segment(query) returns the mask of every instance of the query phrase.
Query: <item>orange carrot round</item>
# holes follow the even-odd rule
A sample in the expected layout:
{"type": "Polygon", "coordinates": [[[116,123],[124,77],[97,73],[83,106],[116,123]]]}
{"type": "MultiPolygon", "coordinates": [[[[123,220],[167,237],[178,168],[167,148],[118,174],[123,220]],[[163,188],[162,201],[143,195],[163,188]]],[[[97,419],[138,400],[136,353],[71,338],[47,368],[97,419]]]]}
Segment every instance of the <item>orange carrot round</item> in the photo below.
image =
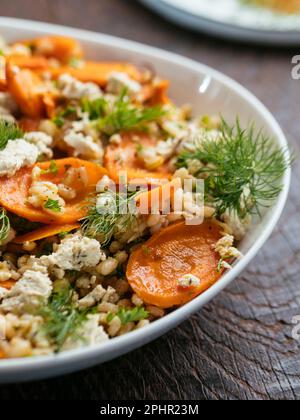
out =
{"type": "Polygon", "coordinates": [[[45,113],[45,107],[43,101],[43,89],[42,91],[43,84],[42,80],[37,74],[30,70],[24,69],[15,69],[14,66],[8,63],[7,68],[7,86],[8,90],[14,98],[24,114],[25,115],[31,118],[39,118],[45,113]]]}
{"type": "Polygon", "coordinates": [[[55,58],[62,62],[67,63],[73,58],[81,58],[83,55],[83,51],[81,46],[79,42],[73,38],[61,36],[44,36],[33,40],[23,41],[24,44],[31,47],[35,55],[42,56],[49,58],[55,58]]]}
{"type": "Polygon", "coordinates": [[[47,238],[57,235],[61,233],[68,233],[76,229],[78,229],[82,226],[78,223],[74,224],[60,225],[51,225],[43,227],[34,231],[18,237],[14,239],[13,243],[18,244],[22,244],[26,242],[34,242],[47,238]]]}
{"type": "Polygon", "coordinates": [[[4,288],[8,290],[10,290],[16,283],[16,281],[14,280],[6,280],[8,281],[0,282],[0,287],[4,288]]]}
{"type": "Polygon", "coordinates": [[[132,65],[127,63],[113,62],[97,62],[85,61],[78,67],[64,66],[58,67],[54,67],[49,70],[52,75],[54,79],[65,73],[69,74],[82,82],[93,82],[97,84],[102,87],[106,87],[109,75],[113,72],[120,72],[128,74],[131,78],[139,81],[141,77],[140,73],[136,67],[132,65]]]}
{"type": "Polygon", "coordinates": [[[127,271],[127,278],[133,290],[145,303],[163,308],[169,308],[185,304],[202,293],[215,283],[222,276],[218,269],[219,255],[215,252],[213,247],[221,237],[220,228],[212,222],[208,221],[198,226],[188,226],[182,221],[160,231],[131,255],[127,271]],[[188,274],[196,276],[200,281],[199,285],[185,288],[179,286],[179,279],[188,274]]]}
{"type": "Polygon", "coordinates": [[[131,133],[122,134],[122,140],[121,145],[108,145],[105,156],[104,164],[108,171],[110,176],[115,182],[119,183],[119,175],[120,171],[127,171],[128,181],[137,180],[142,180],[151,183],[156,180],[170,179],[170,174],[166,165],[165,164],[156,170],[151,172],[147,171],[137,155],[137,147],[140,145],[144,147],[148,147],[155,146],[156,140],[146,134],[142,133],[137,134],[131,133]],[[138,140],[135,141],[135,136],[138,140]]]}
{"type": "MultiPolygon", "coordinates": [[[[41,176],[41,180],[48,181],[58,184],[62,183],[64,177],[68,168],[78,168],[85,167],[87,175],[87,185],[83,185],[78,179],[72,186],[77,192],[76,198],[66,203],[65,212],[50,215],[42,209],[35,208],[27,203],[29,192],[32,182],[32,168],[24,168],[17,172],[16,176],[9,178],[0,178],[0,204],[7,210],[30,221],[48,224],[71,224],[78,221],[85,216],[87,211],[86,207],[89,196],[94,191],[97,184],[102,177],[107,174],[107,171],[99,165],[89,162],[74,158],[55,160],[58,170],[57,174],[48,173],[41,176]]],[[[51,162],[38,163],[37,166],[46,171],[50,168],[51,162]]]]}

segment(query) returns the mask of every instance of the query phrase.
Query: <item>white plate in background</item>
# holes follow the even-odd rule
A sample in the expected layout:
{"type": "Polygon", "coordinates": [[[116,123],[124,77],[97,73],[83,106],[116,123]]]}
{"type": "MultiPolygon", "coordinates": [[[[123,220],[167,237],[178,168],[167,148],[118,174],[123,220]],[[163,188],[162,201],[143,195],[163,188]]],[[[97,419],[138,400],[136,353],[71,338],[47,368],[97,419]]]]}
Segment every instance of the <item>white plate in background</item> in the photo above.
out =
{"type": "MultiPolygon", "coordinates": [[[[254,121],[258,129],[262,128],[281,148],[287,148],[287,141],[278,123],[262,103],[252,94],[236,82],[224,75],[206,66],[178,55],[137,43],[101,34],[37,22],[0,17],[0,34],[10,42],[51,34],[71,36],[80,41],[90,59],[127,61],[137,64],[151,63],[161,76],[171,81],[171,97],[179,104],[191,103],[196,114],[221,113],[229,122],[234,123],[238,114],[243,125],[254,121]]],[[[103,344],[90,348],[84,348],[50,356],[9,360],[0,360],[0,383],[19,382],[56,376],[77,371],[100,364],[118,357],[150,342],[178,325],[209,302],[235,279],[254,258],[271,234],[278,221],[286,202],[290,185],[291,171],[287,170],[283,180],[284,188],[274,205],[264,213],[262,218],[249,232],[241,244],[241,250],[245,255],[243,259],[235,264],[232,270],[224,275],[215,285],[196,299],[145,328],[111,340],[103,344]]]]}
{"type": "Polygon", "coordinates": [[[300,14],[294,15],[286,15],[273,12],[267,9],[243,5],[239,0],[140,0],[140,2],[157,12],[166,18],[182,26],[201,32],[237,41],[244,41],[277,46],[291,46],[300,45],[300,14]]]}

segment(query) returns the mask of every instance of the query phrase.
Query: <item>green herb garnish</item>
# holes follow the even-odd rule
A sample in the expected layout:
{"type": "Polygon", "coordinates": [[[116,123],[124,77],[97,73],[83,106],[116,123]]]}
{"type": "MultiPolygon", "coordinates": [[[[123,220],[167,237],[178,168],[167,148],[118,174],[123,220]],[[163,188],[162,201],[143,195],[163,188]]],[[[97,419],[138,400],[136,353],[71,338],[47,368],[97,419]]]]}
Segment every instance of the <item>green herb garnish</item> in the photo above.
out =
{"type": "Polygon", "coordinates": [[[5,149],[10,139],[11,140],[21,139],[25,136],[24,135],[23,131],[15,124],[6,122],[7,121],[1,120],[0,121],[0,151],[5,149]]]}
{"type": "Polygon", "coordinates": [[[256,133],[253,126],[245,130],[242,129],[238,120],[235,127],[231,127],[223,120],[221,128],[221,134],[219,138],[213,140],[209,138],[199,141],[194,152],[184,152],[178,157],[177,167],[189,167],[189,163],[196,160],[202,164],[195,176],[205,178],[206,197],[208,201],[213,202],[220,216],[227,211],[236,211],[239,217],[243,218],[252,213],[260,214],[260,206],[268,207],[278,196],[282,190],[282,177],[291,163],[287,158],[287,152],[276,146],[272,140],[261,132],[256,133]]]}
{"type": "Polygon", "coordinates": [[[82,228],[85,235],[89,237],[96,237],[101,242],[102,246],[107,246],[116,233],[121,234],[126,232],[137,224],[137,215],[133,208],[134,197],[141,192],[127,193],[116,193],[112,191],[106,191],[98,196],[97,204],[93,205],[89,210],[88,215],[83,220],[82,228]]]}
{"type": "Polygon", "coordinates": [[[90,120],[96,120],[101,118],[104,117],[108,106],[108,104],[105,98],[99,98],[91,101],[87,99],[83,98],[85,99],[82,99],[82,108],[83,112],[88,113],[89,115],[90,120]]]}
{"type": "Polygon", "coordinates": [[[58,173],[58,167],[55,161],[53,159],[50,163],[50,164],[49,168],[45,170],[41,170],[41,174],[43,175],[50,174],[57,175],[58,173]]]}
{"type": "Polygon", "coordinates": [[[126,131],[138,129],[141,130],[145,129],[146,124],[157,120],[164,116],[165,112],[161,106],[145,108],[138,108],[130,102],[127,96],[127,89],[124,89],[122,93],[116,101],[111,112],[103,118],[99,119],[98,126],[100,131],[110,136],[121,131],[126,131]]]}
{"type": "Polygon", "coordinates": [[[123,308],[121,309],[115,314],[110,313],[107,317],[107,322],[109,323],[110,322],[117,316],[120,318],[122,325],[125,325],[132,322],[138,322],[148,318],[149,317],[149,313],[142,307],[136,307],[133,309],[127,309],[123,308]]]}
{"type": "Polygon", "coordinates": [[[69,106],[64,110],[62,111],[58,114],[52,119],[53,123],[59,128],[61,128],[63,127],[65,123],[65,119],[70,116],[76,113],[76,108],[71,106],[69,106]]]}
{"type": "Polygon", "coordinates": [[[48,199],[44,206],[44,208],[52,211],[56,213],[58,213],[62,211],[62,210],[61,206],[57,200],[49,199],[48,199]]]}
{"type": "Polygon", "coordinates": [[[0,208],[0,246],[7,238],[9,234],[10,230],[10,221],[5,210],[2,208],[0,208]]]}
{"type": "Polygon", "coordinates": [[[72,289],[68,288],[57,291],[59,292],[52,295],[47,306],[40,311],[40,316],[44,317],[44,323],[41,330],[47,335],[54,344],[57,352],[59,352],[68,338],[76,337],[76,333],[78,329],[87,319],[88,311],[81,311],[77,309],[73,302],[73,297],[74,293],[72,289]]]}

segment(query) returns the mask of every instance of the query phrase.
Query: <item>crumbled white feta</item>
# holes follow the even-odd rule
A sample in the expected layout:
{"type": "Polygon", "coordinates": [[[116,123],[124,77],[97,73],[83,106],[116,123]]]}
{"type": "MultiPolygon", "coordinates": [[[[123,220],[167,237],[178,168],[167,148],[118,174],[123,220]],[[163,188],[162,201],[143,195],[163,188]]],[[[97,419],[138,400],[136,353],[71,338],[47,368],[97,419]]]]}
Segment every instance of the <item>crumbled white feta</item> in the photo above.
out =
{"type": "Polygon", "coordinates": [[[94,306],[101,301],[101,299],[105,296],[106,292],[106,290],[100,285],[98,285],[93,291],[83,298],[78,302],[78,307],[81,309],[86,309],[94,306]]]}
{"type": "Polygon", "coordinates": [[[201,280],[196,276],[192,274],[188,274],[182,277],[183,278],[178,279],[178,286],[184,288],[190,288],[199,287],[201,283],[201,280]]]}
{"type": "Polygon", "coordinates": [[[221,258],[226,259],[232,258],[241,259],[243,256],[241,252],[236,248],[232,245],[234,245],[234,237],[231,235],[226,235],[220,239],[214,247],[216,251],[220,254],[221,258]]]}
{"type": "Polygon", "coordinates": [[[86,136],[82,133],[78,133],[74,131],[70,131],[65,135],[64,140],[67,145],[71,146],[74,150],[74,156],[80,156],[87,159],[98,160],[102,160],[104,152],[102,145],[94,142],[93,136],[86,136]]]}
{"type": "Polygon", "coordinates": [[[39,152],[39,154],[50,159],[53,157],[53,152],[51,148],[51,146],[53,142],[53,138],[45,133],[41,132],[32,132],[24,134],[24,138],[25,140],[34,145],[38,148],[39,152]]]}
{"type": "Polygon", "coordinates": [[[0,177],[6,176],[11,177],[19,170],[23,167],[31,166],[36,163],[39,153],[38,148],[34,145],[29,143],[23,139],[19,139],[15,140],[10,140],[4,150],[0,151],[0,177]]]}
{"type": "Polygon", "coordinates": [[[96,240],[85,237],[79,234],[71,235],[64,239],[58,247],[56,252],[49,256],[45,256],[41,258],[42,262],[48,265],[58,267],[63,270],[72,270],[79,271],[96,267],[105,255],[101,248],[100,243],[96,240]]]}
{"type": "Polygon", "coordinates": [[[110,93],[117,95],[120,95],[124,89],[127,89],[127,93],[132,97],[134,97],[140,93],[142,88],[140,84],[136,81],[130,78],[126,73],[118,72],[113,72],[109,75],[108,79],[107,88],[107,92],[110,93]]]}
{"type": "Polygon", "coordinates": [[[99,325],[100,319],[100,315],[89,315],[87,321],[76,331],[76,335],[67,339],[61,351],[68,351],[66,350],[76,349],[87,346],[91,347],[100,344],[109,340],[109,338],[102,326],[99,325]]]}
{"type": "Polygon", "coordinates": [[[96,84],[92,83],[83,83],[68,74],[64,74],[59,77],[58,82],[58,88],[60,89],[62,96],[68,99],[79,99],[86,98],[90,100],[94,100],[103,96],[101,89],[96,84]]]}
{"type": "Polygon", "coordinates": [[[52,292],[52,283],[48,275],[43,271],[26,270],[22,277],[9,292],[5,297],[0,307],[1,310],[6,313],[10,312],[12,313],[21,315],[38,309],[46,303],[52,292]]]}

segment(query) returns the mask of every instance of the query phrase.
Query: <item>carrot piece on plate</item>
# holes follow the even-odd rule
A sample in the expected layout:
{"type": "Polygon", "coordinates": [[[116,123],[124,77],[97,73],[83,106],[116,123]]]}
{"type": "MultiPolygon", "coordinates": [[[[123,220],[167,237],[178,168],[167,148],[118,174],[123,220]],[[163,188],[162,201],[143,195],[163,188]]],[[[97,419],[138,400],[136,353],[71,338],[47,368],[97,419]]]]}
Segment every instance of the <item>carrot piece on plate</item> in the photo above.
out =
{"type": "Polygon", "coordinates": [[[21,109],[24,115],[33,118],[37,118],[42,117],[45,111],[45,107],[43,102],[44,88],[42,79],[37,74],[30,70],[24,69],[15,69],[14,66],[8,63],[7,68],[7,88],[21,109]]]}
{"type": "Polygon", "coordinates": [[[55,58],[62,62],[67,63],[73,58],[82,58],[83,54],[83,50],[79,42],[73,38],[61,36],[45,36],[30,40],[23,41],[23,44],[30,46],[32,50],[34,55],[47,57],[48,58],[55,58]]]}
{"type": "Polygon", "coordinates": [[[142,180],[145,182],[157,184],[157,180],[167,180],[171,177],[167,165],[163,165],[156,170],[151,172],[146,170],[143,164],[138,157],[137,152],[137,147],[140,145],[147,147],[155,146],[156,140],[152,138],[148,135],[143,133],[136,134],[132,133],[127,133],[122,135],[122,141],[120,145],[109,145],[107,148],[104,161],[107,169],[111,178],[117,183],[119,182],[119,175],[121,171],[127,171],[127,176],[129,181],[136,180],[142,180]],[[134,141],[136,137],[138,141],[134,141]]]}
{"type": "Polygon", "coordinates": [[[16,283],[16,281],[14,280],[8,280],[0,283],[0,287],[5,288],[5,289],[10,290],[16,283]]]}
{"type": "Polygon", "coordinates": [[[61,75],[65,73],[69,74],[82,82],[93,82],[97,84],[102,87],[106,87],[109,75],[113,72],[120,72],[128,74],[132,78],[136,80],[140,80],[141,75],[137,68],[131,64],[127,63],[111,62],[95,62],[88,61],[81,63],[83,64],[77,67],[64,66],[50,69],[53,78],[57,78],[61,75]]]}
{"type": "Polygon", "coordinates": [[[47,238],[63,233],[68,233],[76,229],[78,229],[82,226],[78,223],[74,224],[60,225],[52,225],[46,226],[26,234],[18,237],[14,239],[13,243],[18,244],[22,244],[26,242],[34,242],[47,238]]]}
{"type": "Polygon", "coordinates": [[[219,256],[213,248],[221,237],[220,228],[212,222],[207,221],[201,225],[193,226],[187,225],[183,222],[176,223],[158,232],[150,240],[133,252],[130,258],[127,271],[127,276],[129,283],[134,291],[145,303],[163,308],[169,308],[185,304],[206,290],[219,280],[222,274],[218,270],[219,256]],[[179,280],[186,275],[192,275],[199,279],[199,285],[184,288],[180,286],[179,280]]]}
{"type": "MultiPolygon", "coordinates": [[[[41,181],[49,181],[55,184],[62,183],[67,170],[70,168],[85,168],[87,176],[87,185],[85,185],[79,180],[75,180],[72,186],[77,192],[76,198],[66,203],[65,210],[63,213],[48,213],[41,208],[35,208],[27,203],[29,192],[32,182],[32,168],[24,168],[19,171],[12,177],[0,178],[0,203],[4,208],[13,213],[30,221],[48,224],[71,224],[76,222],[86,215],[88,201],[90,194],[94,192],[97,184],[102,177],[107,174],[107,171],[99,165],[89,162],[74,158],[67,158],[65,159],[55,160],[58,169],[57,174],[49,172],[41,176],[41,181]]],[[[51,162],[37,163],[37,166],[46,171],[50,168],[51,162]]]]}
{"type": "Polygon", "coordinates": [[[182,188],[182,182],[180,178],[175,178],[175,179],[158,187],[142,193],[135,197],[135,201],[138,208],[141,214],[149,214],[149,210],[155,210],[166,211],[169,213],[174,206],[174,202],[175,194],[177,190],[182,188]]]}

